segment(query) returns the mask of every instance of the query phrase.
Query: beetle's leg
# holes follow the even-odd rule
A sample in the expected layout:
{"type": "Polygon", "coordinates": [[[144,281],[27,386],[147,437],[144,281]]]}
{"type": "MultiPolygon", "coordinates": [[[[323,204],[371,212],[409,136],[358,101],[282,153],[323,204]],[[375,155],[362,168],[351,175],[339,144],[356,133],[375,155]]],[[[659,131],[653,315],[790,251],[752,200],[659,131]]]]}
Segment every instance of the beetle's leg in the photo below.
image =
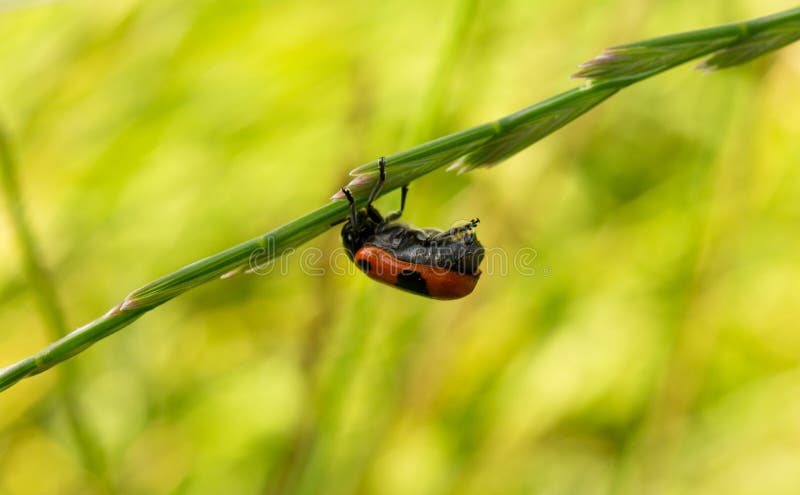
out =
{"type": "Polygon", "coordinates": [[[347,188],[343,187],[341,190],[347,199],[349,203],[350,209],[350,222],[353,227],[357,226],[357,221],[356,208],[355,201],[351,193],[347,188]]]}
{"type": "Polygon", "coordinates": [[[371,220],[375,222],[380,224],[385,222],[384,218],[376,208],[370,204],[366,207],[367,214],[371,220]]]}
{"type": "Polygon", "coordinates": [[[406,198],[408,191],[408,185],[403,185],[401,191],[401,202],[400,209],[387,215],[385,218],[386,222],[397,220],[402,214],[404,210],[405,206],[406,198]]]}
{"type": "Polygon", "coordinates": [[[475,228],[479,224],[479,219],[475,218],[468,223],[464,225],[452,228],[448,230],[434,235],[429,238],[430,240],[435,241],[440,240],[456,235],[460,233],[469,231],[475,228]]]}
{"type": "Polygon", "coordinates": [[[383,217],[380,213],[372,204],[377,197],[379,195],[385,181],[385,170],[386,162],[385,157],[380,157],[379,162],[379,177],[370,193],[366,207],[367,213],[370,218],[377,223],[384,223],[385,221],[383,217]]]}
{"type": "Polygon", "coordinates": [[[374,186],[370,194],[367,204],[367,209],[371,206],[374,200],[376,199],[382,188],[385,180],[385,170],[386,162],[385,157],[380,157],[379,162],[379,177],[374,186]]]}

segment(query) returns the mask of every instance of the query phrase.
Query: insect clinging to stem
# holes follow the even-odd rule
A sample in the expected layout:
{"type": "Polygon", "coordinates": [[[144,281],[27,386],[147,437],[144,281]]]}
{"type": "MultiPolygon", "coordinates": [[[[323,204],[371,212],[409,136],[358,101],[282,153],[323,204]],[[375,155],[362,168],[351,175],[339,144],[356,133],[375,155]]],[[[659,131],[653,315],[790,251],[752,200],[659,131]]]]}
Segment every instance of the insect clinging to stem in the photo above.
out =
{"type": "Polygon", "coordinates": [[[474,232],[479,220],[474,219],[465,224],[443,231],[435,229],[418,229],[397,221],[404,211],[408,189],[407,185],[402,186],[400,209],[384,216],[373,206],[373,202],[380,193],[386,178],[386,161],[384,156],[379,159],[379,176],[369,196],[365,207],[359,209],[350,191],[344,186],[341,191],[350,203],[349,216],[341,231],[344,246],[350,258],[362,271],[375,280],[416,294],[437,299],[457,299],[470,294],[474,289],[481,275],[480,264],[484,256],[484,249],[474,232]]]}

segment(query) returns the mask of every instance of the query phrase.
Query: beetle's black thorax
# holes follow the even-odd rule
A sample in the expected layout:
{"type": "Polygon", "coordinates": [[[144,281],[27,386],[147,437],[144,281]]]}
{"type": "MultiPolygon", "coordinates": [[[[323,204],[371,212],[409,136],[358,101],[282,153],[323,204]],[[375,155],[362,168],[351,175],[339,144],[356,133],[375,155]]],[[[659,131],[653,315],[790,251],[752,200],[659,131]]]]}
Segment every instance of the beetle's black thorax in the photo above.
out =
{"type": "Polygon", "coordinates": [[[398,259],[416,264],[437,267],[462,273],[476,274],[484,255],[484,249],[473,231],[468,231],[453,235],[441,235],[442,231],[435,229],[419,229],[400,223],[392,223],[381,226],[367,243],[382,248],[398,259]]]}
{"type": "Polygon", "coordinates": [[[400,260],[421,265],[438,267],[443,269],[472,274],[476,273],[484,255],[484,249],[478,240],[474,232],[470,230],[454,235],[441,235],[442,231],[435,229],[418,229],[399,222],[375,222],[363,209],[358,215],[355,228],[349,220],[342,228],[343,243],[351,259],[360,248],[366,245],[378,247],[400,260]]]}
{"type": "Polygon", "coordinates": [[[354,259],[355,253],[362,247],[373,237],[378,227],[383,222],[377,222],[370,217],[365,210],[361,210],[357,213],[355,225],[350,219],[342,227],[341,233],[343,244],[351,260],[354,259]]]}

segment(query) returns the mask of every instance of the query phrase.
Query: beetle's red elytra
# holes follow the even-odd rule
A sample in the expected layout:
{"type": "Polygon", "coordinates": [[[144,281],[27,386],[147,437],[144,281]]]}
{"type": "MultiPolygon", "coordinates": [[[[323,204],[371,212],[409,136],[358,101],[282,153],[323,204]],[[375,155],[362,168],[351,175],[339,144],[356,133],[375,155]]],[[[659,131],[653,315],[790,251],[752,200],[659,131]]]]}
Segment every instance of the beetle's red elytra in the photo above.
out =
{"type": "Polygon", "coordinates": [[[408,188],[402,187],[400,210],[384,216],[371,204],[380,192],[385,180],[385,157],[379,160],[380,176],[369,196],[366,208],[357,209],[353,196],[347,188],[341,188],[350,205],[350,214],[341,231],[344,246],[350,258],[362,271],[375,280],[415,294],[442,300],[457,299],[470,294],[474,289],[481,275],[479,266],[484,256],[484,250],[474,231],[479,219],[474,219],[466,224],[444,231],[433,229],[419,229],[397,222],[404,209],[408,188]]]}
{"type": "Polygon", "coordinates": [[[410,263],[399,259],[383,249],[370,245],[366,245],[357,251],[354,260],[358,267],[374,280],[416,293],[429,296],[436,299],[455,299],[463,297],[471,293],[474,289],[481,274],[479,269],[474,274],[460,273],[454,270],[443,270],[438,267],[410,263]]]}

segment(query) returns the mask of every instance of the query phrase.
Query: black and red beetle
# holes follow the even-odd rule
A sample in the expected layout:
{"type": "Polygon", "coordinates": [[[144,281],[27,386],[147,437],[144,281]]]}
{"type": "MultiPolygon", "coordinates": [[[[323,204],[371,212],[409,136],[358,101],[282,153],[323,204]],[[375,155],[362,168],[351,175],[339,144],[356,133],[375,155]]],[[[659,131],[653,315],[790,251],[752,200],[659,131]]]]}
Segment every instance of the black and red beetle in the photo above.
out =
{"type": "Polygon", "coordinates": [[[396,221],[403,213],[408,187],[402,186],[400,209],[384,217],[372,204],[380,192],[385,180],[385,158],[381,157],[379,164],[380,175],[370,194],[365,208],[359,210],[351,193],[346,187],[341,189],[350,204],[350,214],[341,231],[344,246],[350,258],[362,271],[375,280],[413,293],[437,299],[456,299],[471,294],[481,274],[479,266],[484,256],[484,249],[478,240],[474,231],[479,219],[472,220],[466,224],[443,231],[432,229],[418,229],[396,221]]]}

